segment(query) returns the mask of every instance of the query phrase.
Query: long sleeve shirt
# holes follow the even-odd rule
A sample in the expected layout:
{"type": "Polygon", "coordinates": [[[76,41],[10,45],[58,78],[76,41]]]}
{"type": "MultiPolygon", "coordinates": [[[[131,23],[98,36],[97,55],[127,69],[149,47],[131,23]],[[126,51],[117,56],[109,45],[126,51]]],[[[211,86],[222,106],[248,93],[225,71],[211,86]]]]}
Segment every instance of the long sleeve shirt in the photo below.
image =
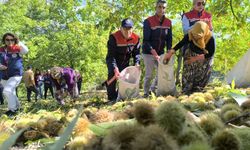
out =
{"type": "Polygon", "coordinates": [[[206,22],[209,25],[211,32],[213,28],[212,25],[212,18],[211,14],[207,12],[204,10],[200,12],[197,11],[193,9],[194,10],[192,10],[188,12],[183,14],[182,21],[183,30],[184,34],[187,34],[188,32],[197,21],[202,21],[206,22]]]}
{"type": "MultiPolygon", "coordinates": [[[[198,54],[204,54],[203,50],[201,49],[192,42],[194,41],[189,41],[189,39],[188,34],[184,36],[184,37],[179,43],[175,45],[173,49],[176,51],[182,47],[183,46],[187,44],[192,51],[198,54]]],[[[213,37],[212,36],[206,45],[205,49],[208,51],[208,54],[205,54],[205,58],[210,58],[214,55],[215,49],[215,41],[213,37]]]]}
{"type": "Polygon", "coordinates": [[[129,66],[129,62],[131,57],[133,57],[134,61],[134,65],[139,64],[140,64],[140,41],[139,36],[134,33],[133,32],[131,38],[127,39],[124,38],[121,32],[122,31],[118,31],[113,34],[110,35],[109,38],[107,45],[108,47],[108,52],[106,58],[106,62],[108,66],[108,69],[112,71],[113,69],[114,71],[115,67],[122,68],[129,66]]]}
{"type": "Polygon", "coordinates": [[[170,20],[164,16],[162,20],[156,15],[155,15],[148,18],[144,21],[143,32],[143,44],[142,49],[144,54],[151,54],[151,50],[154,49],[155,49],[158,55],[160,55],[164,53],[164,51],[165,47],[168,51],[172,46],[172,29],[171,20],[170,20]]]}

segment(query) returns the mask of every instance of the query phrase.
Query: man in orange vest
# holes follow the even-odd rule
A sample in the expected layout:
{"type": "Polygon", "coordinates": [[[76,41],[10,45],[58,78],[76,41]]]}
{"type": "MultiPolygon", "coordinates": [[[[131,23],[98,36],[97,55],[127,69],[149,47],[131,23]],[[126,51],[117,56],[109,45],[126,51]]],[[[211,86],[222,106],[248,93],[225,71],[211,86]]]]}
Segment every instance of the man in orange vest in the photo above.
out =
{"type": "Polygon", "coordinates": [[[109,39],[107,44],[108,50],[106,58],[106,62],[108,69],[108,81],[112,81],[113,82],[108,82],[107,86],[107,90],[108,100],[112,102],[115,102],[117,98],[118,92],[117,94],[116,84],[116,80],[119,76],[121,71],[127,67],[129,66],[129,62],[131,57],[133,57],[134,61],[133,61],[135,66],[139,66],[140,62],[140,39],[138,35],[134,33],[133,32],[133,24],[132,20],[127,18],[122,21],[120,30],[114,33],[109,36],[109,39]]]}

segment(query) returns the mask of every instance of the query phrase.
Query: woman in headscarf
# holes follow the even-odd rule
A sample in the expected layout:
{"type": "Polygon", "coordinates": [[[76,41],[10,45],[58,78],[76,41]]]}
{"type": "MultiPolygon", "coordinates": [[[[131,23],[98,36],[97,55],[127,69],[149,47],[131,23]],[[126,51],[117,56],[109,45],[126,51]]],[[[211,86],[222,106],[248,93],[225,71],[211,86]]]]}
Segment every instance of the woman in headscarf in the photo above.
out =
{"type": "Polygon", "coordinates": [[[51,76],[55,86],[56,86],[56,92],[55,97],[58,102],[62,105],[66,104],[65,103],[63,98],[67,96],[67,92],[70,94],[71,98],[75,99],[76,98],[78,97],[78,93],[76,75],[75,71],[71,68],[54,67],[52,68],[51,69],[51,76]]]}
{"type": "Polygon", "coordinates": [[[18,38],[13,34],[11,33],[7,33],[3,35],[2,42],[4,46],[0,48],[0,73],[2,78],[1,83],[3,86],[3,94],[7,100],[8,104],[8,110],[5,114],[9,116],[11,116],[15,115],[20,107],[20,103],[16,95],[16,88],[19,84],[21,82],[23,71],[23,64],[22,55],[27,53],[28,49],[23,43],[19,42],[18,38]]]}
{"type": "Polygon", "coordinates": [[[201,91],[207,84],[209,80],[211,74],[212,64],[212,58],[214,54],[215,50],[215,40],[209,27],[206,23],[202,21],[198,21],[193,26],[179,43],[165,55],[164,61],[167,62],[175,52],[176,50],[180,49],[183,45],[187,44],[189,48],[185,51],[184,58],[184,62],[182,78],[182,92],[185,94],[191,94],[192,92],[201,91]]]}

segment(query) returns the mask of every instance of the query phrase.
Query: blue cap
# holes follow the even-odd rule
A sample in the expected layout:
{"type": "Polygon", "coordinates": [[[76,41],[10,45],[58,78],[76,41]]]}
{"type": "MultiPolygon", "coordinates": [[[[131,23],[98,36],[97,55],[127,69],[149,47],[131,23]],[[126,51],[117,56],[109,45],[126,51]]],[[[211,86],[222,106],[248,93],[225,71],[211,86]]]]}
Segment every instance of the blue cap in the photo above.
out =
{"type": "Polygon", "coordinates": [[[122,27],[128,28],[132,28],[133,26],[133,21],[130,19],[127,18],[123,20],[121,24],[122,27]]]}
{"type": "Polygon", "coordinates": [[[26,68],[28,69],[32,69],[32,66],[30,65],[26,68]]]}

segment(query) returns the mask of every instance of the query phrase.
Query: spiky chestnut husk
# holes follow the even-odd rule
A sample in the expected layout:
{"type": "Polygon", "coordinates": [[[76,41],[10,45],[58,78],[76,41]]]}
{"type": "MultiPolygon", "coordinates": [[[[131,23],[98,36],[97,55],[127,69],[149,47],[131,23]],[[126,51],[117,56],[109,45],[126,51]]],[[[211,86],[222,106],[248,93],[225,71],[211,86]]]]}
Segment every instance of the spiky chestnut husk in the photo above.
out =
{"type": "MultiPolygon", "coordinates": [[[[230,120],[242,114],[238,111],[236,110],[230,110],[226,112],[225,112],[222,117],[222,118],[225,122],[230,120]]],[[[241,122],[233,122],[237,124],[241,122]]]]}
{"type": "Polygon", "coordinates": [[[203,142],[194,142],[196,143],[191,143],[188,145],[181,148],[181,150],[213,150],[210,145],[207,144],[209,143],[203,142]]]}
{"type": "Polygon", "coordinates": [[[137,135],[134,141],[132,141],[132,149],[135,150],[177,150],[179,149],[177,144],[175,140],[169,135],[166,134],[162,128],[157,125],[151,125],[143,129],[143,131],[137,135]]]}
{"type": "Polygon", "coordinates": [[[241,104],[241,109],[244,111],[248,109],[250,109],[250,99],[241,104]]]}
{"type": "Polygon", "coordinates": [[[221,114],[223,117],[224,113],[225,113],[230,110],[235,110],[240,112],[241,110],[239,106],[235,104],[226,104],[222,106],[221,110],[221,114]]]}
{"type": "Polygon", "coordinates": [[[199,124],[201,128],[205,131],[208,136],[212,136],[217,130],[220,130],[224,128],[224,125],[220,118],[216,114],[209,112],[204,114],[200,117],[200,120],[198,124],[199,124]]]}
{"type": "Polygon", "coordinates": [[[215,150],[240,150],[241,146],[241,143],[239,137],[231,131],[227,129],[223,130],[221,130],[216,132],[214,136],[212,138],[212,142],[211,140],[212,145],[215,150]]]}
{"type": "Polygon", "coordinates": [[[128,113],[127,115],[125,112],[113,112],[114,117],[114,121],[122,120],[126,120],[129,119],[128,113]]]}
{"type": "Polygon", "coordinates": [[[129,107],[127,108],[126,108],[123,112],[128,115],[129,119],[131,119],[135,117],[135,108],[133,107],[129,107]]]}
{"type": "Polygon", "coordinates": [[[73,132],[73,136],[84,136],[88,138],[89,137],[93,136],[93,132],[88,128],[90,123],[89,122],[88,120],[81,118],[79,118],[75,127],[74,128],[73,132]]]}
{"type": "Polygon", "coordinates": [[[58,136],[60,132],[63,127],[63,123],[60,122],[56,120],[54,121],[48,121],[48,123],[44,128],[44,132],[45,132],[51,136],[58,136]]]}
{"type": "Polygon", "coordinates": [[[136,136],[142,131],[143,128],[144,127],[131,124],[122,124],[120,125],[115,127],[111,129],[109,133],[104,137],[102,144],[103,150],[131,150],[132,148],[132,144],[131,146],[132,141],[134,141],[136,136]]]}
{"type": "Polygon", "coordinates": [[[45,133],[40,132],[35,130],[27,130],[29,131],[25,131],[23,134],[24,138],[27,140],[31,140],[32,141],[37,140],[43,138],[48,138],[48,135],[45,133]]]}
{"type": "Polygon", "coordinates": [[[206,140],[206,139],[204,135],[201,130],[194,126],[190,126],[192,127],[186,127],[180,135],[179,137],[178,135],[178,144],[181,145],[187,145],[194,142],[205,142],[206,140]]]}
{"type": "Polygon", "coordinates": [[[71,150],[82,150],[87,143],[88,143],[88,139],[86,137],[82,136],[78,136],[76,137],[71,141],[67,144],[68,149],[71,150]]]}
{"type": "Polygon", "coordinates": [[[186,117],[185,113],[186,113],[185,109],[183,108],[181,104],[175,101],[168,101],[170,102],[165,102],[161,104],[158,108],[155,113],[155,117],[156,123],[158,123],[160,127],[161,127],[164,129],[173,136],[177,136],[182,130],[185,125],[186,117]]]}
{"type": "Polygon", "coordinates": [[[145,101],[142,101],[135,104],[135,117],[138,123],[145,126],[152,124],[153,124],[155,119],[154,118],[154,110],[151,104],[145,101]]]}
{"type": "Polygon", "coordinates": [[[250,132],[249,128],[235,128],[230,130],[232,131],[232,132],[238,136],[241,142],[241,150],[250,150],[250,141],[249,143],[250,136],[250,132]]]}
{"type": "Polygon", "coordinates": [[[102,144],[103,138],[101,137],[92,137],[84,147],[84,149],[82,150],[102,150],[103,148],[102,149],[102,144]]]}
{"type": "Polygon", "coordinates": [[[96,123],[109,122],[113,121],[114,117],[114,115],[110,112],[107,110],[102,109],[100,110],[99,110],[93,115],[89,118],[90,122],[96,123]]]}

